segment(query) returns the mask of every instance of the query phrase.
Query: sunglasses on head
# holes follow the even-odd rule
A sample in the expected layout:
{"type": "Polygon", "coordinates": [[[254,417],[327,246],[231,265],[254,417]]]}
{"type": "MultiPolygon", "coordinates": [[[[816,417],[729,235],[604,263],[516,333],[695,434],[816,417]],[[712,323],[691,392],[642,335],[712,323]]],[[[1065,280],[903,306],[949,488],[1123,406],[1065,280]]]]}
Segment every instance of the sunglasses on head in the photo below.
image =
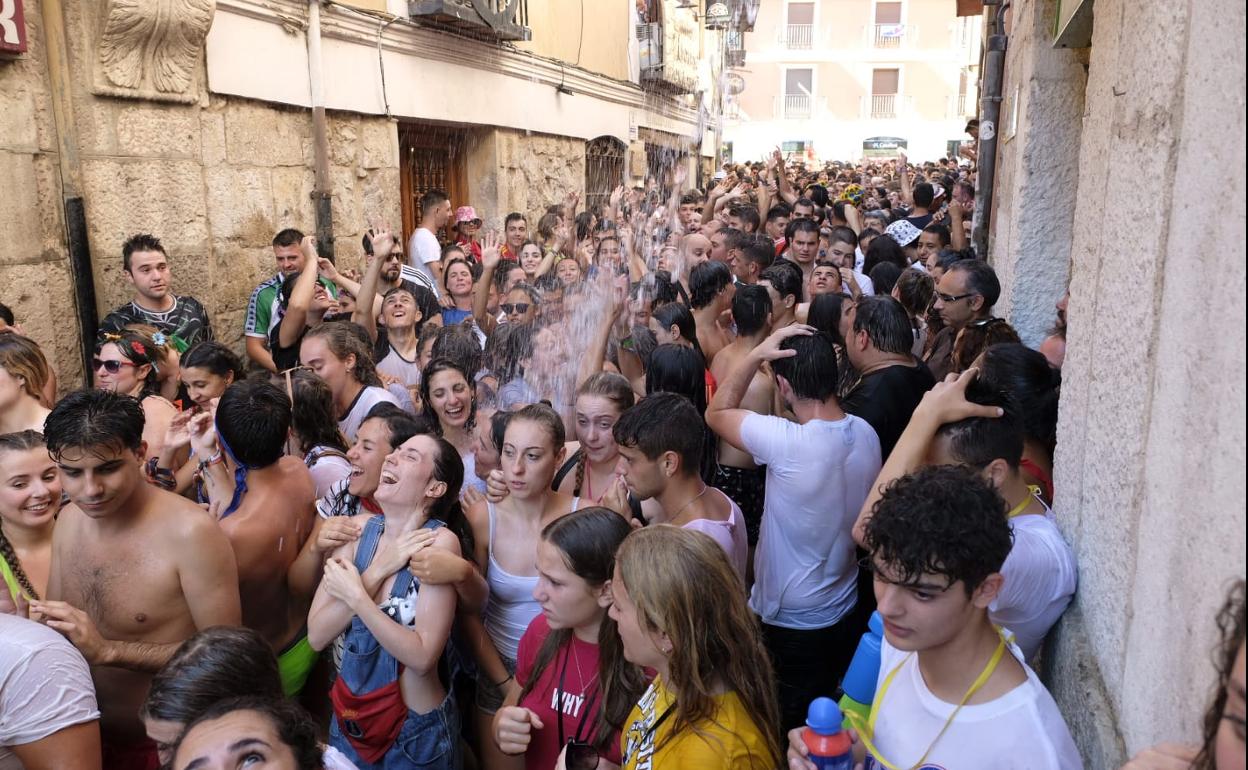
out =
{"type": "Polygon", "coordinates": [[[114,374],[119,372],[122,367],[134,367],[138,365],[128,362],[116,360],[104,360],[97,358],[92,358],[92,367],[93,371],[99,371],[102,367],[107,373],[114,374]]]}
{"type": "Polygon", "coordinates": [[[517,313],[520,314],[526,313],[531,306],[530,303],[506,303],[501,305],[501,309],[507,314],[517,313]]]}

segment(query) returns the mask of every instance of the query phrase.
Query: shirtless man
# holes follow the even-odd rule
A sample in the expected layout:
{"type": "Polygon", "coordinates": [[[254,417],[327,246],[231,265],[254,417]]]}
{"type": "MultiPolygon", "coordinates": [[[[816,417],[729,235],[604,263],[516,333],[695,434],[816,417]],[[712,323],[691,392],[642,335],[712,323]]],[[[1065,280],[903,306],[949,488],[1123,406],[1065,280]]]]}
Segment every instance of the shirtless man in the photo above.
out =
{"type": "Polygon", "coordinates": [[[731,308],[736,286],[733,282],[731,270],[723,262],[709,261],[695,266],[690,275],[690,299],[691,311],[695,321],[698,343],[709,367],[712,363],[717,353],[732,341],[730,322],[727,316],[731,308]]]}
{"type": "MultiPolygon", "coordinates": [[[[721,440],[718,455],[719,465],[713,485],[724,492],[741,508],[746,524],[749,546],[747,572],[752,573],[753,551],[758,539],[764,502],[766,471],[755,463],[751,455],[721,440]]],[[[720,383],[770,333],[772,322],[772,303],[767,289],[761,286],[740,286],[732,301],[732,316],[737,328],[737,339],[720,351],[711,367],[712,376],[720,383]]],[[[754,375],[740,407],[764,415],[772,415],[774,399],[774,380],[762,369],[754,375]]]]}
{"type": "Polygon", "coordinates": [[[67,395],[51,412],[44,427],[48,449],[59,468],[63,489],[72,501],[61,510],[54,536],[48,600],[31,602],[30,617],[64,634],[89,662],[99,703],[105,768],[155,768],[159,764],[154,743],[147,739],[138,715],[153,674],[162,667],[185,639],[208,626],[240,624],[237,570],[229,542],[203,510],[186,499],[145,482],[140,463],[146,448],[141,438],[144,425],[143,410],[135,399],[108,391],[84,390],[67,395]]]}
{"type": "Polygon", "coordinates": [[[289,695],[299,694],[317,657],[303,631],[312,596],[295,596],[287,575],[313,528],[315,517],[315,484],[300,458],[283,455],[291,421],[291,401],[281,390],[268,382],[248,380],[232,384],[220,398],[215,414],[215,431],[209,413],[196,418],[191,439],[198,457],[221,457],[223,461],[205,468],[204,478],[211,509],[218,514],[220,528],[228,537],[238,564],[243,624],[263,635],[277,654],[284,692],[289,695]]]}

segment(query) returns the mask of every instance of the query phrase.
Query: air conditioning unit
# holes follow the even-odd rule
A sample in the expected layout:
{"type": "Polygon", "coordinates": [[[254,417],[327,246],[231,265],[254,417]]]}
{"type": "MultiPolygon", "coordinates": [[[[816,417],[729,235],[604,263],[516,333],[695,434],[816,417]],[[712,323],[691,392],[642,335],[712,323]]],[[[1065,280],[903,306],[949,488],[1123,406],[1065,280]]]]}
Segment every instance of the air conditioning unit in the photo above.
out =
{"type": "Polygon", "coordinates": [[[639,53],[641,72],[644,79],[661,79],[663,70],[663,29],[659,22],[637,24],[636,32],[639,43],[639,53]]]}

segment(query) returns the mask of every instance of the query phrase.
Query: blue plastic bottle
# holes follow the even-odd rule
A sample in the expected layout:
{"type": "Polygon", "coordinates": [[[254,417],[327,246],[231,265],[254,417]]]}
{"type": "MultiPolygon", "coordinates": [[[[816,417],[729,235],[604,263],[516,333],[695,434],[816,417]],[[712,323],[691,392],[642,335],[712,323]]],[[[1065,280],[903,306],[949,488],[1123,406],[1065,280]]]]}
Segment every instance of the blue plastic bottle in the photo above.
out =
{"type": "Polygon", "coordinates": [[[848,734],[842,727],[842,713],[836,702],[829,698],[821,697],[814,700],[809,706],[806,727],[802,732],[803,741],[809,752],[809,760],[820,770],[853,770],[854,759],[852,749],[852,742],[848,734]]]}
{"type": "MultiPolygon", "coordinates": [[[[866,721],[874,696],[880,667],[883,632],[883,621],[878,612],[873,612],[869,620],[869,630],[863,635],[842,681],[843,696],[840,700],[841,711],[846,713],[853,712],[866,721]]],[[[845,725],[850,726],[847,719],[845,725]]]]}

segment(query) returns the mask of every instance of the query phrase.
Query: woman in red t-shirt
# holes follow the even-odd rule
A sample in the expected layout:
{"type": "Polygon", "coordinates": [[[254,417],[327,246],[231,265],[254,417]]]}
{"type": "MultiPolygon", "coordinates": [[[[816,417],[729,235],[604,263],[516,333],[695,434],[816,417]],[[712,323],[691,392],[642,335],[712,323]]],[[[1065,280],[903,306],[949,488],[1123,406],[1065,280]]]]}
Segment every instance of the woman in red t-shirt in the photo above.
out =
{"type": "Polygon", "coordinates": [[[620,766],[620,729],[647,683],[639,670],[624,659],[615,623],[606,616],[611,596],[609,581],[614,568],[614,553],[632,528],[622,517],[607,509],[593,506],[557,519],[543,530],[537,553],[539,581],[533,595],[543,610],[531,623],[519,644],[516,680],[521,687],[518,698],[509,696],[493,722],[495,740],[504,754],[524,754],[526,770],[553,770],[565,745],[574,744],[565,760],[568,770],[592,770],[620,766]]]}

